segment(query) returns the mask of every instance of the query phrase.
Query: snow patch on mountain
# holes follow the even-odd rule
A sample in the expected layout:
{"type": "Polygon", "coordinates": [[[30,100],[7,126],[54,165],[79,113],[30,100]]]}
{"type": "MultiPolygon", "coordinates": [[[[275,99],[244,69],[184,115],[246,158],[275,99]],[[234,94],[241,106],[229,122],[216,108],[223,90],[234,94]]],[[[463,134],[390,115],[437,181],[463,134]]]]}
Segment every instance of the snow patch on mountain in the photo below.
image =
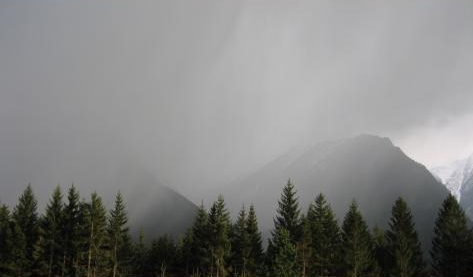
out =
{"type": "Polygon", "coordinates": [[[466,159],[458,160],[446,165],[432,168],[430,170],[434,176],[438,178],[449,190],[457,199],[460,202],[463,190],[470,189],[466,187],[470,183],[467,181],[473,177],[473,154],[466,159]]]}

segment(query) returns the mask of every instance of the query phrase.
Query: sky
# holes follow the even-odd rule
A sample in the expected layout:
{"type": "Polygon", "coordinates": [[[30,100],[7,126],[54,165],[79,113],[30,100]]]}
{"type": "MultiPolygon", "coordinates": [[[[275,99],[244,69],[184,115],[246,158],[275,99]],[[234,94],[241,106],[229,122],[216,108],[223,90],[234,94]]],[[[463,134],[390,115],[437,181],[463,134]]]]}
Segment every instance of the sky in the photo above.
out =
{"type": "MultiPolygon", "coordinates": [[[[466,157],[473,151],[473,3],[469,1],[144,1],[123,2],[117,1],[0,1],[0,186],[3,195],[18,195],[27,183],[32,183],[40,194],[49,195],[55,185],[75,183],[90,190],[112,188],[118,171],[131,163],[155,174],[156,178],[197,202],[208,192],[250,173],[293,147],[368,133],[389,137],[411,157],[429,167],[466,157]]],[[[1,196],[0,201],[8,202],[8,196],[1,196]]]]}

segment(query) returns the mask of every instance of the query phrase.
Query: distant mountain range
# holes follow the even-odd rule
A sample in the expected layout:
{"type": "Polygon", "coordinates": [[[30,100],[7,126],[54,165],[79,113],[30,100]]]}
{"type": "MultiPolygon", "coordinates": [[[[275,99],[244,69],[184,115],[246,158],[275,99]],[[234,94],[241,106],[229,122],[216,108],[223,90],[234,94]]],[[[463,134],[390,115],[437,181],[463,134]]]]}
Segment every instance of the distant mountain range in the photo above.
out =
{"type": "Polygon", "coordinates": [[[455,161],[446,165],[432,168],[430,170],[449,190],[458,200],[468,216],[473,220],[473,153],[470,156],[464,159],[455,161]]]}
{"type": "Polygon", "coordinates": [[[372,228],[376,225],[387,229],[392,206],[398,197],[402,196],[410,206],[424,250],[430,249],[434,223],[437,216],[438,209],[449,192],[423,165],[416,162],[408,157],[388,139],[370,135],[362,135],[354,138],[320,143],[312,147],[295,149],[276,159],[251,175],[236,182],[227,189],[224,193],[232,211],[237,211],[243,203],[247,204],[254,203],[259,217],[262,230],[267,233],[273,226],[273,220],[282,188],[290,177],[296,186],[302,210],[305,214],[308,206],[320,192],[325,193],[341,223],[351,201],[356,199],[365,218],[372,228]]]}
{"type": "MultiPolygon", "coordinates": [[[[450,166],[431,170],[438,176],[438,180],[422,165],[409,158],[388,139],[370,135],[361,135],[354,138],[319,143],[314,146],[297,148],[287,152],[250,175],[236,181],[222,190],[229,209],[235,215],[243,204],[254,204],[258,215],[260,228],[267,237],[273,226],[273,220],[282,189],[290,177],[298,191],[302,213],[306,212],[308,206],[320,192],[324,193],[341,223],[351,201],[356,198],[360,209],[370,226],[376,225],[387,229],[392,205],[399,196],[403,197],[411,208],[424,250],[430,249],[433,227],[440,204],[449,192],[442,182],[456,195],[471,218],[473,206],[473,156],[463,161],[458,161],[450,166]]],[[[176,236],[183,234],[193,222],[197,206],[179,193],[165,185],[152,174],[134,163],[124,163],[112,181],[116,188],[121,190],[125,199],[130,220],[129,223],[134,239],[142,227],[148,240],[167,233],[176,236]]],[[[106,197],[109,201],[113,194],[106,197]]]]}

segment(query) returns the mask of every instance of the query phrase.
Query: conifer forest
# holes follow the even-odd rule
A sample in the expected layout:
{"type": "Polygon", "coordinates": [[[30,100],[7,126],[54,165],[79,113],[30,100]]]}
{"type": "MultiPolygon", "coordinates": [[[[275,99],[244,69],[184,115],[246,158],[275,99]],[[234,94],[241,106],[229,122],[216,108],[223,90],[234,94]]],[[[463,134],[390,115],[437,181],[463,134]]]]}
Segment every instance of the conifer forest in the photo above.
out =
{"type": "Polygon", "coordinates": [[[455,198],[451,194],[444,200],[438,212],[430,253],[426,254],[422,251],[415,225],[408,203],[400,197],[393,203],[388,229],[383,231],[380,227],[369,228],[358,208],[356,200],[352,202],[340,224],[323,194],[316,195],[306,212],[300,210],[296,187],[289,180],[282,192],[275,211],[274,226],[267,243],[263,244],[261,232],[258,227],[257,213],[253,205],[243,206],[233,222],[222,195],[209,208],[201,204],[190,227],[184,235],[169,234],[149,241],[143,232],[136,238],[132,238],[129,231],[127,209],[122,194],[117,192],[112,210],[107,211],[100,195],[92,193],[88,200],[80,200],[80,193],[73,184],[65,193],[59,186],[53,191],[44,213],[39,213],[37,200],[30,184],[24,191],[13,208],[4,205],[0,205],[0,276],[82,276],[86,277],[107,276],[209,276],[214,277],[237,276],[245,277],[258,276],[447,276],[473,276],[473,234],[470,223],[455,198]]]}

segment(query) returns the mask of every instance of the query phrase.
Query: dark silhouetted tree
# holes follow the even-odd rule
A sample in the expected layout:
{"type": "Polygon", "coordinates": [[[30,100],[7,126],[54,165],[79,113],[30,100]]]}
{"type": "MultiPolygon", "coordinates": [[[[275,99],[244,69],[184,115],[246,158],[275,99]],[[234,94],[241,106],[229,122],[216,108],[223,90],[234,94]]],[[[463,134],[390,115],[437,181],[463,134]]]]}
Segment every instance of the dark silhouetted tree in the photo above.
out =
{"type": "Polygon", "coordinates": [[[47,262],[47,276],[59,276],[62,271],[63,252],[62,245],[62,236],[64,220],[64,210],[63,198],[60,187],[58,185],[54,191],[52,196],[46,208],[45,215],[42,221],[42,226],[45,242],[45,250],[47,262]]]}
{"type": "Polygon", "coordinates": [[[211,264],[211,269],[210,276],[213,276],[213,265],[215,265],[215,277],[224,277],[228,274],[227,264],[230,254],[231,244],[229,235],[230,235],[231,222],[229,216],[229,214],[226,208],[223,196],[221,194],[210,208],[208,220],[208,227],[210,240],[211,264]]]}
{"type": "MultiPolygon", "coordinates": [[[[30,184],[28,186],[20,197],[18,203],[14,209],[13,214],[13,219],[18,228],[14,227],[14,232],[18,240],[23,237],[24,241],[24,253],[17,253],[20,260],[16,261],[17,268],[22,276],[28,276],[32,274],[34,270],[35,258],[35,246],[37,245],[39,237],[39,226],[37,210],[37,201],[35,198],[30,184]]],[[[19,247],[14,251],[18,252],[23,250],[23,249],[19,247]]],[[[22,244],[22,241],[17,243],[22,244]]]]}
{"type": "Polygon", "coordinates": [[[165,277],[168,270],[175,264],[177,251],[176,246],[172,238],[167,235],[164,235],[153,241],[149,251],[148,258],[148,265],[152,268],[150,273],[154,276],[158,276],[165,277]]]}
{"type": "Polygon", "coordinates": [[[367,275],[373,263],[371,237],[369,233],[368,228],[359,211],[357,203],[353,201],[344,219],[342,227],[342,253],[345,270],[345,275],[354,277],[367,275]]]}
{"type": "Polygon", "coordinates": [[[114,208],[110,212],[109,220],[107,228],[110,251],[111,265],[111,275],[114,277],[120,273],[120,268],[123,262],[127,262],[126,261],[123,256],[124,249],[127,245],[129,239],[127,223],[128,219],[122,195],[119,191],[116,196],[114,208]]]}
{"type": "Polygon", "coordinates": [[[298,261],[298,267],[300,270],[300,276],[305,277],[311,272],[309,267],[312,256],[311,239],[312,241],[310,227],[307,219],[303,214],[301,217],[301,236],[296,246],[297,255],[298,261]]]}
{"type": "Polygon", "coordinates": [[[73,184],[68,190],[67,203],[64,209],[64,220],[65,222],[63,232],[63,261],[65,273],[71,276],[76,276],[77,272],[81,238],[80,227],[80,216],[81,218],[80,210],[79,193],[73,184]]]}
{"type": "Polygon", "coordinates": [[[231,234],[231,247],[232,251],[231,258],[231,264],[234,276],[240,276],[244,277],[247,276],[247,265],[250,253],[251,247],[247,230],[247,216],[245,208],[243,206],[239,213],[236,223],[233,226],[231,234]]]}
{"type": "Polygon", "coordinates": [[[185,245],[188,245],[189,250],[185,252],[186,258],[185,256],[186,264],[192,269],[192,275],[199,276],[204,274],[209,275],[207,273],[211,258],[210,247],[210,237],[208,225],[208,215],[202,202],[197,211],[195,219],[191,228],[188,232],[185,238],[185,245]]]}
{"type": "Polygon", "coordinates": [[[270,263],[268,268],[269,276],[290,277],[294,277],[299,275],[297,267],[297,261],[296,246],[291,240],[289,233],[286,229],[282,228],[277,228],[275,232],[269,246],[271,249],[272,254],[270,263]]]}
{"type": "Polygon", "coordinates": [[[90,202],[83,205],[83,226],[85,242],[85,249],[87,253],[86,266],[86,276],[88,277],[95,276],[101,272],[103,272],[106,262],[107,251],[106,247],[107,237],[107,213],[100,196],[95,191],[91,196],[90,202]]]}
{"type": "Polygon", "coordinates": [[[144,231],[141,227],[138,240],[135,245],[134,250],[134,271],[138,276],[142,276],[145,272],[148,260],[148,249],[145,243],[144,238],[144,231]]]}
{"type": "Polygon", "coordinates": [[[414,276],[421,276],[425,274],[425,264],[423,260],[421,247],[412,217],[411,212],[407,204],[402,198],[398,198],[395,203],[392,209],[392,213],[389,225],[390,229],[386,231],[387,242],[387,246],[390,262],[389,271],[390,275],[403,277],[414,276]]]}
{"type": "Polygon", "coordinates": [[[248,214],[246,227],[247,231],[250,248],[249,250],[249,254],[246,265],[246,269],[248,273],[248,276],[256,276],[262,273],[262,267],[264,259],[263,249],[262,244],[261,233],[258,228],[258,224],[255,210],[253,203],[250,207],[248,214]]]}
{"type": "Polygon", "coordinates": [[[432,243],[431,258],[432,256],[432,267],[436,276],[473,276],[473,237],[471,229],[469,229],[466,216],[455,198],[450,194],[443,202],[438,214],[435,224],[434,231],[434,237],[432,243]]]}
{"type": "Polygon", "coordinates": [[[317,276],[329,276],[336,273],[341,260],[341,233],[336,219],[330,206],[325,199],[324,194],[319,194],[309,208],[307,215],[307,221],[310,229],[311,237],[311,250],[312,254],[311,265],[311,272],[317,276]]]}
{"type": "Polygon", "coordinates": [[[275,228],[273,232],[274,234],[278,229],[282,228],[286,229],[289,233],[291,241],[295,246],[299,240],[301,235],[300,212],[298,199],[296,195],[296,191],[294,186],[290,179],[289,179],[287,183],[283,189],[280,200],[278,200],[278,205],[276,219],[275,217],[274,222],[275,228]]]}
{"type": "Polygon", "coordinates": [[[373,228],[373,248],[374,246],[373,253],[375,261],[373,268],[373,276],[388,276],[389,263],[389,257],[387,247],[387,241],[385,233],[378,225],[373,228]]]}
{"type": "Polygon", "coordinates": [[[2,204],[0,207],[0,274],[9,275],[14,273],[13,266],[14,262],[14,258],[13,253],[16,247],[14,239],[12,232],[12,225],[10,212],[7,206],[2,204]]]}

